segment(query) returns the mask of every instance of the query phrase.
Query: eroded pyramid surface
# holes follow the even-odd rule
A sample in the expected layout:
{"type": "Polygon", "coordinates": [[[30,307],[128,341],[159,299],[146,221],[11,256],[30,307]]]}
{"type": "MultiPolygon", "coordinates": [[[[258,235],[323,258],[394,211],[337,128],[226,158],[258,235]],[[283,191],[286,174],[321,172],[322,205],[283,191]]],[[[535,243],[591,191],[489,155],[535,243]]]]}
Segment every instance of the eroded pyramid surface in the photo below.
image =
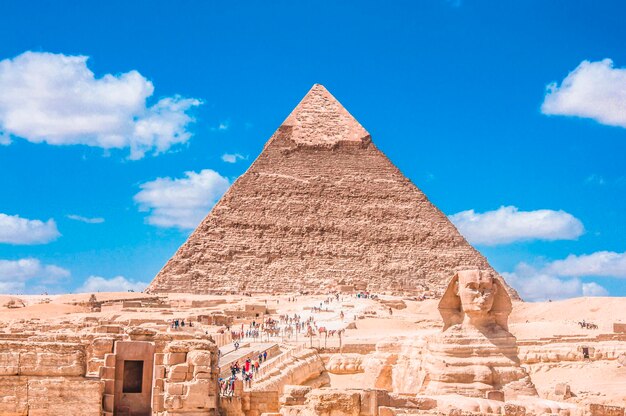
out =
{"type": "Polygon", "coordinates": [[[454,271],[469,268],[492,269],[485,258],[466,241],[442,212],[435,207],[420,190],[407,179],[371,141],[369,134],[322,85],[315,85],[272,136],[250,168],[236,181],[203,221],[157,275],[146,291],[153,292],[226,293],[235,292],[294,292],[327,293],[341,286],[352,286],[360,290],[401,292],[415,294],[427,291],[440,295],[454,271]]]}

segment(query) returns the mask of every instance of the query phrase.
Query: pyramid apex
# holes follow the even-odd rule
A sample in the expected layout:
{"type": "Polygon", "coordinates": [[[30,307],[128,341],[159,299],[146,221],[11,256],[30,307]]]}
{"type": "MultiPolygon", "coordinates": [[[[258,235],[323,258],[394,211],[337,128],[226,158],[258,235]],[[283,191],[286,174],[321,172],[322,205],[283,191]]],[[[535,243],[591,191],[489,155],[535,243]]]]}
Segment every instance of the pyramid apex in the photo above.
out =
{"type": "Polygon", "coordinates": [[[340,142],[367,143],[370,141],[370,135],[360,124],[341,104],[323,85],[315,83],[312,87],[283,123],[282,126],[292,127],[291,139],[298,144],[309,145],[334,145],[340,142]]]}

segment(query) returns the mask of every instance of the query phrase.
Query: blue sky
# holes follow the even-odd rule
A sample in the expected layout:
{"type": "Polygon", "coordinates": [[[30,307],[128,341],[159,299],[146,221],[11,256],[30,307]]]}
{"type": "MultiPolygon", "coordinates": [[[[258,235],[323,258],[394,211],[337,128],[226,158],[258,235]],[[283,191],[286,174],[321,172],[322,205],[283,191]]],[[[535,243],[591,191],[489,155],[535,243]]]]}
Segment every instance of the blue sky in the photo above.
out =
{"type": "Polygon", "coordinates": [[[233,180],[243,173],[281,122],[315,82],[325,85],[372,135],[375,144],[436,204],[528,300],[590,295],[626,296],[626,57],[623,2],[467,1],[424,0],[392,2],[243,2],[171,1],[45,2],[4,1],[0,8],[0,292],[29,293],[140,288],[149,282],[233,180]]]}

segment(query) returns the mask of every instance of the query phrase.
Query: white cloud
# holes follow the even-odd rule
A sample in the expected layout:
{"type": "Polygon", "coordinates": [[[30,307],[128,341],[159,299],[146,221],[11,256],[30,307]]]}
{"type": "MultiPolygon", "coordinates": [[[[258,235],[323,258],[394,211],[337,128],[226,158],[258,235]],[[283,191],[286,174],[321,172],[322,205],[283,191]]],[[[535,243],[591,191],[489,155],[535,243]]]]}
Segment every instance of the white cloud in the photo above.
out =
{"type": "Polygon", "coordinates": [[[601,251],[585,255],[570,255],[566,258],[549,262],[538,268],[520,262],[513,273],[502,273],[506,280],[515,287],[523,298],[531,301],[553,299],[560,299],[578,296],[605,296],[609,295],[608,291],[602,286],[595,282],[582,282],[581,277],[593,277],[626,278],[626,253],[620,253],[605,251],[601,251]]]}
{"type": "Polygon", "coordinates": [[[511,206],[503,206],[496,210],[483,213],[477,213],[473,210],[462,211],[449,217],[462,235],[470,242],[474,244],[495,245],[530,240],[572,240],[583,234],[584,228],[580,220],[568,213],[561,210],[557,211],[545,209],[532,211],[519,211],[517,207],[511,206]]]}
{"type": "Polygon", "coordinates": [[[222,160],[227,163],[235,163],[239,160],[245,160],[249,157],[236,153],[237,154],[229,154],[227,153],[222,155],[222,160]]]}
{"type": "Polygon", "coordinates": [[[517,267],[515,272],[509,273],[502,273],[502,275],[507,282],[516,289],[522,298],[527,301],[540,301],[564,299],[583,295],[583,285],[579,278],[563,280],[551,275],[543,273],[534,269],[529,266],[522,263],[517,267]]]}
{"type": "Polygon", "coordinates": [[[587,297],[600,296],[608,296],[609,294],[605,288],[598,284],[594,282],[587,283],[582,283],[582,295],[587,297]]]}
{"type": "Polygon", "coordinates": [[[227,121],[220,122],[217,127],[212,127],[211,130],[214,131],[225,131],[229,129],[230,127],[230,122],[229,120],[225,120],[227,121]]]}
{"type": "Polygon", "coordinates": [[[563,80],[560,86],[553,82],[547,86],[547,92],[542,107],[542,113],[550,115],[557,115],[574,116],[594,119],[599,123],[626,128],[626,68],[614,68],[612,60],[606,59],[596,62],[584,61],[563,80]]]}
{"type": "Polygon", "coordinates": [[[606,184],[606,182],[605,178],[601,175],[595,174],[591,174],[585,179],[584,183],[587,185],[597,185],[602,186],[606,184]]]}
{"type": "Polygon", "coordinates": [[[148,283],[144,282],[129,280],[122,276],[118,276],[108,279],[98,276],[89,276],[86,280],[80,287],[76,289],[77,293],[115,292],[126,292],[130,290],[137,292],[142,292],[147,287],[148,283]]]}
{"type": "Polygon", "coordinates": [[[146,100],[153,95],[154,85],[135,70],[117,75],[107,74],[98,79],[87,66],[88,57],[34,52],[26,52],[16,57],[0,61],[0,142],[7,143],[8,135],[20,137],[34,143],[45,142],[52,145],[66,145],[79,144],[110,149],[130,148],[130,159],[141,159],[147,152],[160,153],[168,150],[171,146],[188,141],[192,134],[186,128],[193,120],[187,111],[200,104],[200,100],[183,98],[178,96],[163,98],[151,106],[147,106],[146,100]]]}
{"type": "Polygon", "coordinates": [[[4,243],[20,245],[41,244],[47,243],[53,241],[61,235],[58,230],[55,222],[52,218],[45,222],[38,220],[31,220],[19,217],[18,215],[9,215],[0,213],[0,243],[4,243]]]}
{"type": "Polygon", "coordinates": [[[620,253],[605,251],[601,251],[585,255],[570,255],[566,258],[562,260],[556,260],[544,268],[549,273],[561,276],[571,276],[575,277],[584,276],[597,276],[617,278],[626,278],[626,252],[620,253]]]}
{"type": "Polygon", "coordinates": [[[175,227],[183,229],[194,229],[228,188],[230,184],[227,178],[223,177],[217,172],[206,168],[198,173],[191,171],[185,173],[185,177],[176,179],[167,177],[154,180],[140,185],[141,191],[135,195],[134,200],[139,204],[140,210],[150,212],[148,223],[160,227],[175,227]]]}
{"type": "Polygon", "coordinates": [[[55,265],[50,265],[42,264],[38,259],[30,258],[15,260],[0,260],[0,293],[11,293],[24,292],[26,288],[26,282],[35,280],[40,284],[55,283],[70,276],[70,271],[55,265]]]}
{"type": "Polygon", "coordinates": [[[98,217],[91,218],[73,214],[69,214],[71,215],[67,215],[67,218],[73,220],[90,224],[98,224],[103,223],[105,222],[104,218],[98,217]]]}

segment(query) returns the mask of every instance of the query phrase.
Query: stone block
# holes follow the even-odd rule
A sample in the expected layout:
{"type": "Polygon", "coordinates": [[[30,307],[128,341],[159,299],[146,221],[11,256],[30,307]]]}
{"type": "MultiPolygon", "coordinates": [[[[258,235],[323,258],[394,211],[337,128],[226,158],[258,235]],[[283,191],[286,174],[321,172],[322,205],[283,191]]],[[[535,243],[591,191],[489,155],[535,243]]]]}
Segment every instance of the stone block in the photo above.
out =
{"type": "Polygon", "coordinates": [[[0,377],[0,415],[26,415],[28,411],[27,377],[0,377]]]}
{"type": "Polygon", "coordinates": [[[167,354],[161,353],[155,353],[154,356],[154,364],[157,365],[162,365],[164,364],[165,356],[167,354]]]}
{"type": "Polygon", "coordinates": [[[114,354],[105,354],[104,363],[105,366],[110,367],[115,367],[116,357],[116,355],[114,354]]]}
{"type": "Polygon", "coordinates": [[[196,375],[202,373],[211,373],[211,367],[209,366],[195,366],[193,370],[193,374],[196,375]]]}
{"type": "Polygon", "coordinates": [[[106,337],[107,338],[101,337],[103,338],[94,338],[90,346],[92,355],[99,358],[103,358],[108,353],[112,353],[115,339],[106,337]]]}
{"type": "Polygon", "coordinates": [[[624,416],[626,411],[624,407],[620,406],[607,405],[599,404],[588,404],[586,410],[586,414],[589,416],[624,416]]]}
{"type": "Polygon", "coordinates": [[[182,395],[183,393],[183,384],[181,383],[166,383],[165,386],[165,392],[169,395],[182,395]]]}
{"type": "Polygon", "coordinates": [[[114,394],[115,382],[115,381],[111,379],[106,379],[108,380],[104,380],[104,393],[107,394],[114,394]]]}
{"type": "Polygon", "coordinates": [[[60,349],[55,348],[49,349],[38,343],[37,349],[20,353],[19,366],[19,375],[49,376],[83,376],[86,371],[85,353],[79,348],[72,346],[66,348],[60,349]]]}
{"type": "Polygon", "coordinates": [[[211,366],[211,359],[212,355],[210,351],[195,350],[197,351],[190,351],[187,355],[187,362],[193,365],[198,366],[211,366]]]}
{"type": "Polygon", "coordinates": [[[160,394],[158,395],[153,395],[152,400],[152,407],[153,412],[160,412],[164,410],[164,395],[160,394]]]}
{"type": "Polygon", "coordinates": [[[154,368],[154,376],[153,374],[154,379],[161,379],[165,378],[166,370],[165,371],[165,366],[161,365],[155,365],[154,368]]]}
{"type": "Polygon", "coordinates": [[[19,352],[0,352],[0,376],[7,376],[18,375],[19,369],[19,352]]]}
{"type": "Polygon", "coordinates": [[[105,409],[108,411],[113,411],[114,407],[114,395],[112,394],[104,394],[103,397],[103,409],[105,409]]]}
{"type": "Polygon", "coordinates": [[[175,352],[167,354],[166,354],[164,362],[165,365],[174,365],[181,364],[186,362],[186,356],[187,354],[183,352],[175,352]]]}
{"type": "Polygon", "coordinates": [[[525,416],[526,414],[526,410],[524,406],[509,403],[505,403],[504,408],[504,415],[507,416],[525,416]]]}
{"type": "Polygon", "coordinates": [[[504,401],[505,398],[504,393],[502,390],[492,390],[486,392],[485,398],[491,400],[500,401],[504,401]]]}
{"type": "Polygon", "coordinates": [[[108,379],[112,380],[115,379],[115,368],[113,367],[104,367],[104,366],[100,368],[99,373],[99,378],[104,379],[108,379]]]}
{"type": "Polygon", "coordinates": [[[29,403],[28,416],[65,416],[70,415],[93,416],[101,416],[104,383],[97,380],[58,378],[35,379],[28,381],[28,397],[29,403]]]}

